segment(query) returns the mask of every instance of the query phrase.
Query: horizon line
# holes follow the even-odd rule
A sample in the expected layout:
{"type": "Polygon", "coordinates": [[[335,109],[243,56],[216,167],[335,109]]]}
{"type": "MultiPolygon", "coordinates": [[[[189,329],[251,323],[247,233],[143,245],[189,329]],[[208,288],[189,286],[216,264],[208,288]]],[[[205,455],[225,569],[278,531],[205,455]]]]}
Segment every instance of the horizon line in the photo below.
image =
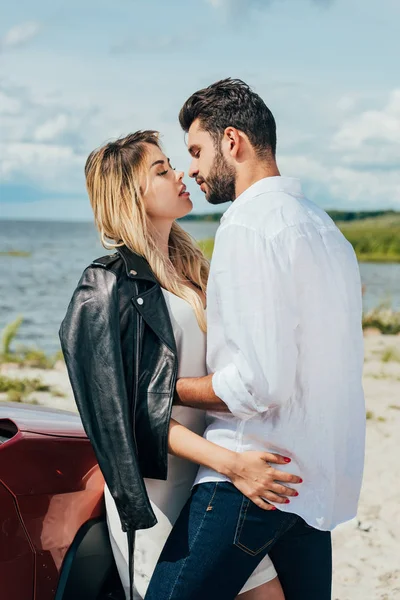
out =
{"type": "MultiPolygon", "coordinates": [[[[60,223],[71,223],[69,224],[88,223],[95,225],[94,219],[83,219],[75,220],[51,218],[31,218],[1,217],[0,215],[0,222],[21,222],[32,223],[37,222],[60,223]]],[[[325,212],[333,212],[360,213],[374,213],[372,212],[380,213],[385,212],[390,213],[400,214],[400,210],[391,208],[383,209],[365,209],[359,210],[339,208],[324,208],[325,212]]],[[[184,217],[175,220],[184,221],[188,216],[190,221],[190,216],[203,217],[218,215],[222,215],[224,211],[223,212],[197,213],[191,213],[184,217]]]]}

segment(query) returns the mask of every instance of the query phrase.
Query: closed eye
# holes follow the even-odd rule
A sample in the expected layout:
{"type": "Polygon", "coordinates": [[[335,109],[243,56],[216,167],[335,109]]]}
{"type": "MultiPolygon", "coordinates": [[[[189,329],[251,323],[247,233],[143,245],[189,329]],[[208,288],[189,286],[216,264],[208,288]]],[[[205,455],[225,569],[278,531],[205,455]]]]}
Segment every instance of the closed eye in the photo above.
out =
{"type": "Polygon", "coordinates": [[[168,172],[168,170],[163,171],[156,174],[160,176],[165,176],[168,172]]]}
{"type": "Polygon", "coordinates": [[[194,158],[198,159],[200,156],[200,148],[194,145],[189,148],[189,152],[193,158],[194,158]]]}

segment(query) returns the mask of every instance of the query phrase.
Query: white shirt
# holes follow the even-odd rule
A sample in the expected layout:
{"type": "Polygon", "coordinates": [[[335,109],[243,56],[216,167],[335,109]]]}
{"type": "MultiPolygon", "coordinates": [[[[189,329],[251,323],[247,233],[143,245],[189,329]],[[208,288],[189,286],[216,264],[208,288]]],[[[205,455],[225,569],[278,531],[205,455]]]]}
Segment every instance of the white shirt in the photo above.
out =
{"type": "MultiPolygon", "coordinates": [[[[281,177],[271,177],[258,181],[237,198],[224,215],[217,233],[208,286],[207,302],[208,336],[207,363],[216,395],[227,404],[230,413],[207,412],[206,439],[237,452],[256,450],[275,452],[291,458],[292,463],[277,468],[299,475],[305,481],[296,487],[300,494],[287,505],[277,504],[277,508],[300,515],[310,525],[322,530],[331,530],[338,524],[355,517],[363,473],[365,433],[365,410],[362,383],[363,353],[361,285],[357,261],[352,247],[324,211],[305,198],[298,180],[281,177]]],[[[211,470],[201,467],[195,483],[228,479],[211,470]]]]}

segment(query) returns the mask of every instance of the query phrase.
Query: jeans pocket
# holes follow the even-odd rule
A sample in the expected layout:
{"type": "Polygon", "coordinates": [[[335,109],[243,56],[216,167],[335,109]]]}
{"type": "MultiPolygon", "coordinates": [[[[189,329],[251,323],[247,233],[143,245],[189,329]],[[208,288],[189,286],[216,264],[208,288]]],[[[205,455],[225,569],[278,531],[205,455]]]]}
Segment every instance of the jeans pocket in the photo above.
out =
{"type": "Polygon", "coordinates": [[[234,540],[234,544],[242,550],[250,555],[255,556],[263,551],[267,550],[272,544],[296,522],[298,516],[278,511],[264,511],[244,496],[242,503],[238,519],[234,540]]]}

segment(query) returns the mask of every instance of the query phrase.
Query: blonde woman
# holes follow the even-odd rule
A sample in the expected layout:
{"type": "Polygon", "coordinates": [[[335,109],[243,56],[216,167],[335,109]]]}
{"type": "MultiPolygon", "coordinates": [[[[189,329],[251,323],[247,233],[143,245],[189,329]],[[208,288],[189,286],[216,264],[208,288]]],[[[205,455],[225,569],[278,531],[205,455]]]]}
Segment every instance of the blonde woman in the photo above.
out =
{"type": "MultiPolygon", "coordinates": [[[[190,494],[198,464],[206,465],[228,476],[234,485],[248,497],[276,498],[272,491],[276,480],[290,481],[290,475],[274,469],[268,463],[286,464],[289,459],[264,452],[234,453],[201,438],[204,428],[204,412],[172,404],[177,377],[206,375],[206,321],[205,312],[208,263],[192,239],[174,220],[191,212],[192,203],[183,181],[183,173],[174,171],[160,146],[157,131],[142,131],[105,145],[89,154],[85,170],[88,192],[103,245],[117,252],[94,261],[83,273],[60,329],[60,338],[77,404],[86,432],[93,446],[106,483],[105,494],[108,523],[113,552],[127,598],[134,597],[133,580],[137,597],[143,598],[157,560],[174,523],[190,494]],[[135,531],[136,535],[135,562],[133,556],[135,531]]],[[[271,561],[266,556],[251,577],[240,595],[241,600],[283,600],[283,594],[271,561]]],[[[266,510],[274,510],[273,506],[264,501],[266,510]]],[[[287,495],[295,494],[287,487],[287,495]]]]}

